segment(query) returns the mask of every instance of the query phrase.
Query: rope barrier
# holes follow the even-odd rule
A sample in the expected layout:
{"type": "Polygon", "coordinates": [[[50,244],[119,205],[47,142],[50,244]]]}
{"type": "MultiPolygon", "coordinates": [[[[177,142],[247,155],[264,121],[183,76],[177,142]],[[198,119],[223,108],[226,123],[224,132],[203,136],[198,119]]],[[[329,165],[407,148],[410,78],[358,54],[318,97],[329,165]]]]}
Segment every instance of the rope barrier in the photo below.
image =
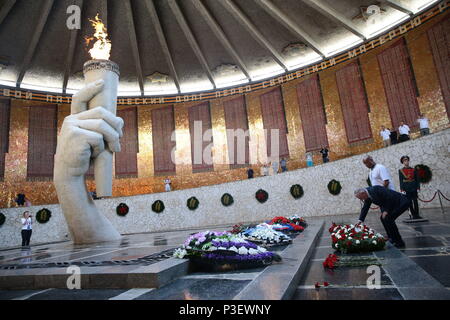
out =
{"type": "Polygon", "coordinates": [[[440,193],[439,189],[438,191],[436,191],[432,198],[433,199],[427,200],[423,200],[418,197],[418,200],[422,201],[420,202],[428,203],[433,201],[438,193],[439,191],[440,193]]]}
{"type": "Polygon", "coordinates": [[[449,199],[445,196],[444,195],[439,189],[438,191],[443,198],[448,201],[450,201],[450,199],[449,199]]]}

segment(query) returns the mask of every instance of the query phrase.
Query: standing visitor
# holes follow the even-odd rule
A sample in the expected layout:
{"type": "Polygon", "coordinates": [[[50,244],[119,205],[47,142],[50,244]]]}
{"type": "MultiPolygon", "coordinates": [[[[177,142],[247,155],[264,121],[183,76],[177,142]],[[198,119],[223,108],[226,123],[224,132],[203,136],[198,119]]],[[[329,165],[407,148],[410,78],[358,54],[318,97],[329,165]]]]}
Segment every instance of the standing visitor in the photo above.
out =
{"type": "Polygon", "coordinates": [[[323,147],[320,151],[320,152],[322,155],[323,163],[325,163],[329,162],[329,160],[328,156],[329,150],[328,151],[327,147],[323,147]]]}
{"type": "Polygon", "coordinates": [[[285,158],[282,158],[280,162],[281,170],[283,172],[284,172],[288,171],[287,167],[287,163],[285,158]]]}
{"type": "Polygon", "coordinates": [[[408,198],[404,195],[395,191],[379,186],[374,186],[366,188],[355,190],[355,197],[363,201],[364,203],[360,213],[359,222],[363,223],[372,203],[380,207],[381,213],[380,219],[384,227],[390,242],[398,248],[404,248],[405,244],[396,225],[395,220],[408,209],[410,202],[408,198]]]}
{"type": "Polygon", "coordinates": [[[383,142],[383,146],[386,147],[390,146],[391,145],[391,141],[390,137],[391,133],[390,130],[389,130],[383,126],[381,126],[380,136],[382,137],[383,142]]]}
{"type": "Polygon", "coordinates": [[[278,173],[279,169],[279,165],[278,161],[273,161],[272,163],[273,175],[279,174],[278,173]]]}
{"type": "Polygon", "coordinates": [[[164,181],[165,185],[165,190],[166,192],[170,192],[171,190],[171,180],[168,178],[167,177],[164,181]]]}
{"type": "Polygon", "coordinates": [[[409,133],[410,135],[410,130],[409,126],[404,123],[402,120],[400,123],[399,129],[398,127],[399,133],[399,142],[402,142],[410,140],[409,133]]]}
{"type": "Polygon", "coordinates": [[[402,156],[400,160],[404,167],[399,170],[399,174],[400,188],[401,192],[405,192],[406,196],[410,199],[410,213],[413,219],[422,219],[419,214],[418,196],[418,192],[420,189],[420,184],[417,172],[414,168],[410,167],[410,160],[409,156],[402,156]]]}
{"type": "Polygon", "coordinates": [[[311,152],[307,152],[309,153],[306,153],[306,159],[307,167],[312,167],[313,165],[313,157],[311,152]]]}
{"type": "Polygon", "coordinates": [[[21,219],[22,228],[21,232],[22,240],[22,247],[25,247],[30,245],[30,241],[32,232],[32,218],[29,212],[25,211],[22,218],[21,219]]]}
{"type": "Polygon", "coordinates": [[[269,174],[269,166],[266,164],[262,164],[260,171],[262,177],[263,176],[268,176],[269,174]]]}
{"type": "MultiPolygon", "coordinates": [[[[391,145],[397,144],[398,142],[398,135],[396,130],[392,129],[391,131],[390,129],[390,137],[391,145]]],[[[389,128],[388,129],[389,131],[389,128]]]]}
{"type": "Polygon", "coordinates": [[[26,198],[25,194],[19,193],[15,199],[15,201],[19,207],[23,207],[24,206],[26,202],[26,198]]]}
{"type": "Polygon", "coordinates": [[[362,160],[365,166],[370,169],[369,176],[370,181],[372,186],[380,186],[388,188],[388,189],[395,190],[395,188],[388,170],[384,165],[377,164],[369,154],[362,160]]]}
{"type": "Polygon", "coordinates": [[[253,169],[249,167],[247,171],[247,173],[248,179],[252,179],[254,176],[254,171],[253,169]]]}
{"type": "Polygon", "coordinates": [[[421,113],[420,115],[419,113],[419,119],[416,121],[420,124],[419,125],[421,136],[423,136],[427,135],[430,133],[429,124],[429,120],[421,113]]]}

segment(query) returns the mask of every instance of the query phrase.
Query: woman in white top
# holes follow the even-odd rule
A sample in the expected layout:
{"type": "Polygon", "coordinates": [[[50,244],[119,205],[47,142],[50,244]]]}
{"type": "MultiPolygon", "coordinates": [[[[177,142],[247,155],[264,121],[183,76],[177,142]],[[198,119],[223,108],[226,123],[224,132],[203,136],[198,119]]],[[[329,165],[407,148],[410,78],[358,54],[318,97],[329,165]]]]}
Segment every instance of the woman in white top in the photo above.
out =
{"type": "Polygon", "coordinates": [[[29,246],[32,232],[32,218],[29,212],[25,211],[23,214],[23,218],[21,218],[22,230],[21,229],[22,241],[22,247],[29,246]]]}

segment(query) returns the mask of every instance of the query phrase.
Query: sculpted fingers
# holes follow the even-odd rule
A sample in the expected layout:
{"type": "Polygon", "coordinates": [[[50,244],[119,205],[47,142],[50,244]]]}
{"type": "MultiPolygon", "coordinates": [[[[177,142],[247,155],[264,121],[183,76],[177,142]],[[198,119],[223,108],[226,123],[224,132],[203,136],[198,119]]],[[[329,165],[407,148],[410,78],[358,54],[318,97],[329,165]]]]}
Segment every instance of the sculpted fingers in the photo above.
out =
{"type": "Polygon", "coordinates": [[[104,85],[104,80],[99,80],[89,84],[73,95],[72,99],[71,108],[71,114],[76,114],[87,110],[87,103],[94,97],[103,89],[104,85]]]}
{"type": "Polygon", "coordinates": [[[120,150],[119,133],[105,121],[101,119],[91,119],[87,120],[78,120],[76,124],[80,128],[91,131],[101,134],[108,144],[109,148],[112,152],[119,152],[120,150]]]}
{"type": "Polygon", "coordinates": [[[118,132],[120,137],[124,136],[122,130],[124,125],[123,118],[117,117],[106,109],[102,107],[97,107],[92,109],[85,111],[74,116],[75,119],[83,120],[94,119],[101,119],[105,121],[113,128],[118,132]]]}

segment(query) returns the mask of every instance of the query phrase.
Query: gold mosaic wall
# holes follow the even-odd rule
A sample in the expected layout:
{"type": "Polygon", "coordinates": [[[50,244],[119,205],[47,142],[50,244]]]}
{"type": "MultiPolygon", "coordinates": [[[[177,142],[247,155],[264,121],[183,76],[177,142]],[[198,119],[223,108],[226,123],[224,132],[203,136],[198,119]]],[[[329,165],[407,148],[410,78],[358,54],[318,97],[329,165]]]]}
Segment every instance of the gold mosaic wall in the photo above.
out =
{"type": "MultiPolygon", "coordinates": [[[[360,63],[371,111],[369,115],[373,138],[364,142],[348,145],[335,75],[336,71],[345,66],[348,62],[340,64],[319,73],[322,92],[328,122],[326,127],[330,148],[330,159],[334,160],[371,151],[381,147],[382,143],[378,133],[381,125],[392,126],[376,55],[392,43],[388,41],[385,45],[360,56],[360,63]]],[[[174,189],[185,189],[246,179],[246,168],[230,170],[223,160],[228,158],[226,131],[223,102],[236,97],[216,98],[210,101],[214,145],[213,150],[214,171],[192,174],[191,161],[191,146],[189,133],[188,108],[201,102],[178,103],[174,105],[177,147],[175,154],[177,159],[176,174],[170,177],[174,189]]],[[[11,99],[10,138],[9,152],[6,156],[5,173],[4,181],[0,181],[0,207],[15,206],[14,198],[17,193],[25,193],[34,205],[57,203],[57,198],[52,182],[32,182],[26,180],[28,139],[28,109],[43,103],[11,99]]],[[[435,132],[450,127],[427,34],[427,30],[442,19],[448,19],[448,13],[437,17],[413,30],[405,35],[420,95],[418,99],[420,111],[426,114],[430,121],[431,131],[435,132]]],[[[138,178],[115,179],[113,184],[114,196],[125,196],[158,192],[164,192],[163,181],[167,176],[154,176],[151,110],[167,105],[138,106],[138,122],[139,152],[137,156],[139,173],[138,178]]],[[[281,85],[288,128],[287,138],[290,154],[288,161],[289,170],[305,167],[305,149],[303,132],[296,90],[296,85],[308,78],[302,78],[285,83],[281,85]]],[[[260,100],[260,95],[274,88],[270,88],[249,93],[245,95],[251,141],[250,150],[250,159],[257,177],[260,173],[261,164],[267,161],[265,157],[265,145],[260,100]]],[[[63,120],[70,112],[69,105],[58,105],[58,129],[62,124],[63,120]]],[[[320,154],[314,153],[314,163],[321,163],[320,154]]],[[[93,180],[88,180],[88,188],[95,188],[93,180]]],[[[413,138],[419,134],[414,132],[413,138]]]]}

